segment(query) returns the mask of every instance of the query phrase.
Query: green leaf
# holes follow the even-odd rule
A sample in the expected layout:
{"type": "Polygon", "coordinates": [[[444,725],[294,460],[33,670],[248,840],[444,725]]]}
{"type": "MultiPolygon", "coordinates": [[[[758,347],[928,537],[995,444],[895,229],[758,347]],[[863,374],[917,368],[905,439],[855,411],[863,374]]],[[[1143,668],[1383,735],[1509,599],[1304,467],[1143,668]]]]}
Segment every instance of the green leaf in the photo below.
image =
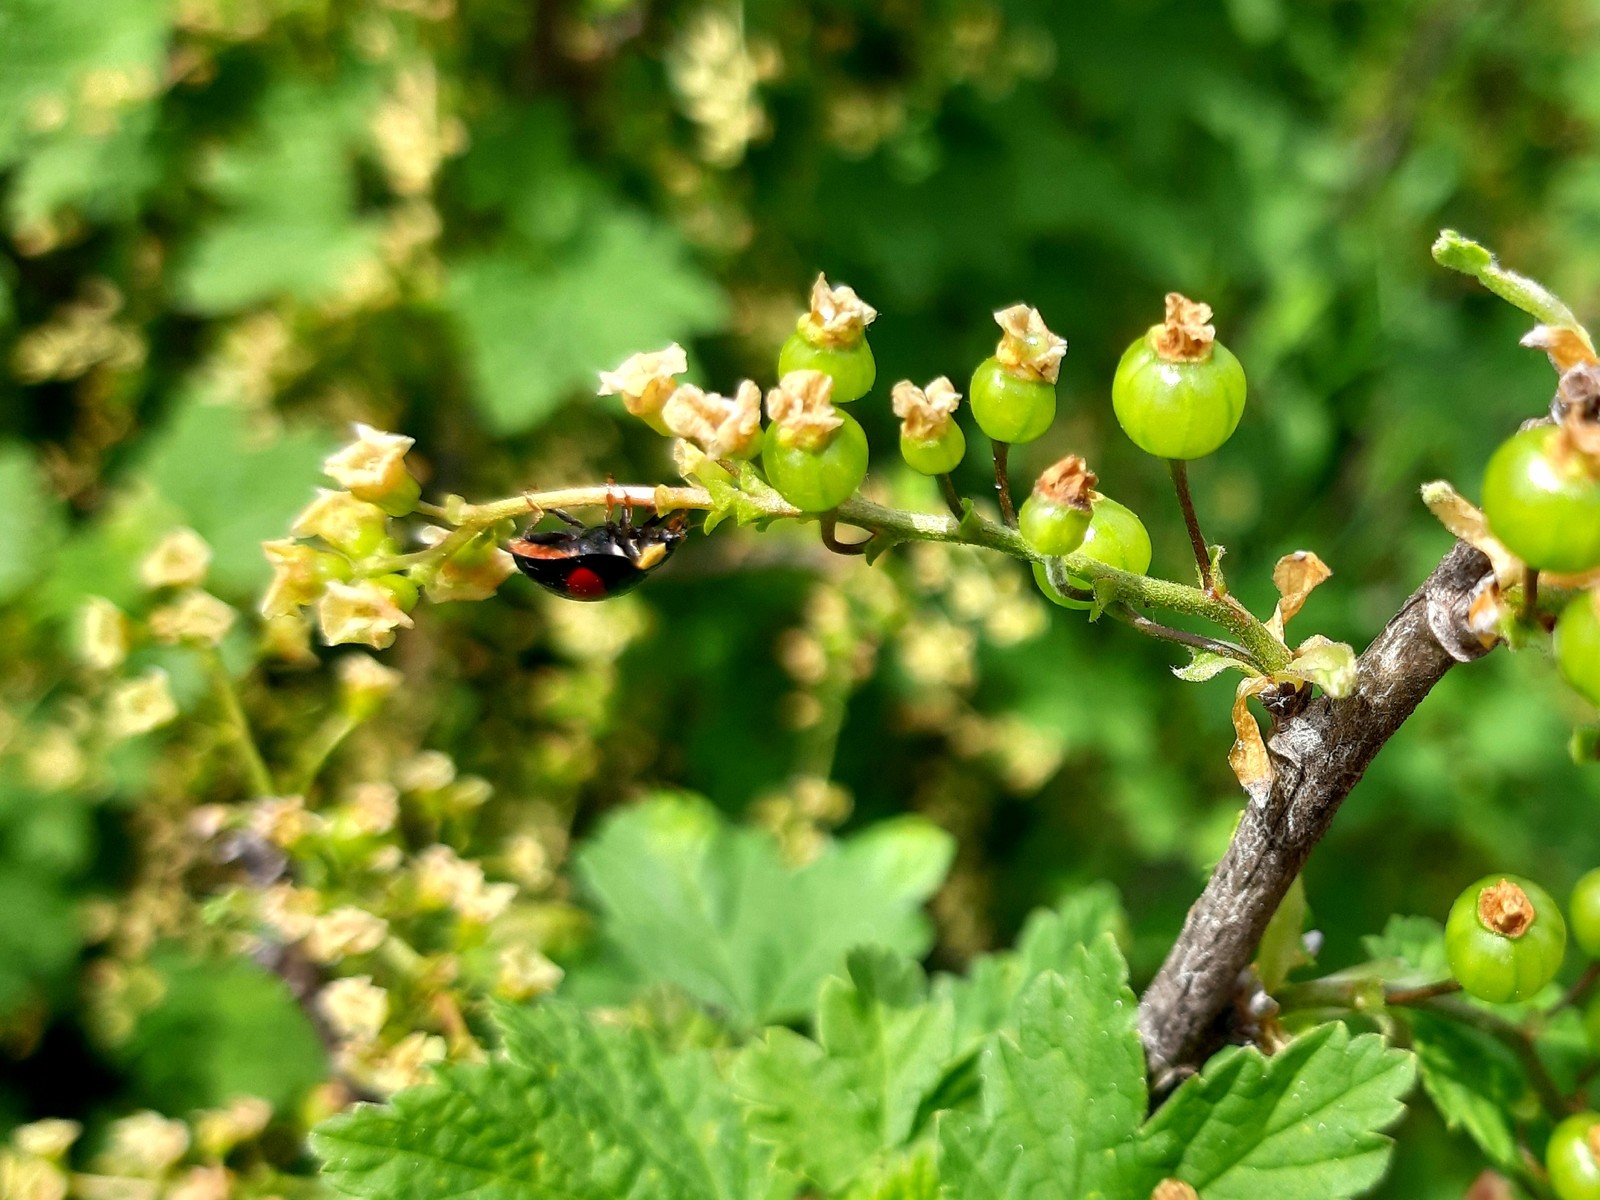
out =
{"type": "Polygon", "coordinates": [[[843,1196],[843,1200],[940,1200],[940,1182],[935,1154],[931,1144],[898,1159],[893,1165],[871,1171],[856,1181],[843,1196]]]}
{"type": "Polygon", "coordinates": [[[435,1200],[445,1196],[481,1200],[781,1200],[795,1190],[772,1166],[770,1152],[750,1142],[724,1082],[717,1078],[709,1054],[697,1051],[666,1059],[639,1030],[602,1027],[568,1006],[551,1002],[532,1009],[498,1009],[508,1057],[485,1065],[441,1069],[437,1082],[400,1093],[388,1107],[360,1106],[319,1126],[312,1139],[330,1181],[344,1193],[390,1200],[435,1200]]]}
{"type": "Polygon", "coordinates": [[[726,314],[722,296],[710,279],[691,261],[676,234],[632,212],[602,210],[585,221],[586,235],[552,260],[535,257],[514,243],[459,259],[452,267],[445,297],[463,335],[481,410],[499,433],[517,432],[542,422],[563,401],[578,394],[593,396],[599,370],[614,366],[629,355],[720,328],[726,314]]]}
{"type": "Polygon", "coordinates": [[[256,129],[212,158],[208,182],[213,193],[228,206],[225,214],[206,224],[179,256],[175,284],[184,307],[203,314],[230,313],[284,294],[309,302],[332,297],[348,286],[353,273],[378,254],[380,229],[376,222],[356,216],[357,194],[352,151],[366,136],[365,124],[372,98],[364,85],[315,86],[292,80],[278,83],[262,100],[256,129]]]}
{"type": "Polygon", "coordinates": [[[1449,1128],[1464,1130],[1494,1164],[1517,1173],[1521,1169],[1510,1111],[1528,1090],[1527,1080],[1515,1056],[1502,1042],[1467,1025],[1416,1009],[1407,1014],[1412,1033],[1412,1043],[1420,1067],[1423,1087],[1449,1128]]]}
{"type": "Polygon", "coordinates": [[[1379,968],[1379,975],[1393,982],[1430,983],[1450,976],[1450,970],[1444,944],[1443,926],[1437,921],[1428,917],[1391,915],[1381,935],[1366,935],[1362,940],[1363,949],[1379,968]]]}
{"type": "Polygon", "coordinates": [[[1076,949],[1067,975],[1047,974],[1036,980],[1020,998],[1017,1034],[998,1036],[984,1052],[981,1065],[983,1095],[982,1114],[954,1113],[940,1123],[941,1173],[950,1197],[1074,1200],[1093,1195],[1123,1196],[1126,1169],[1118,1158],[1147,1112],[1144,1056],[1135,1025],[1137,1003],[1126,982],[1126,968],[1111,936],[1103,935],[1090,945],[1076,949]]]}
{"type": "Polygon", "coordinates": [[[0,555],[0,604],[17,598],[38,579],[49,565],[61,538],[62,528],[61,506],[50,490],[31,453],[21,444],[0,442],[0,545],[5,549],[0,555]]]}
{"type": "Polygon", "coordinates": [[[1017,998],[1045,971],[1066,972],[1078,948],[1090,944],[1109,932],[1120,942],[1126,939],[1127,924],[1118,893],[1110,883],[1099,882],[1067,894],[1053,909],[1039,909],[1030,915],[1019,935],[1016,951],[979,957],[972,963],[965,977],[941,976],[937,990],[950,995],[957,1017],[958,1043],[964,1047],[997,1030],[1015,1027],[1017,998]]]}
{"type": "Polygon", "coordinates": [[[862,948],[849,954],[847,979],[833,978],[823,983],[818,1008],[816,1043],[784,1028],[771,1029],[742,1053],[735,1074],[735,1086],[750,1109],[750,1125],[754,1135],[778,1145],[781,1159],[828,1193],[842,1190],[876,1159],[907,1144],[914,1132],[920,1109],[941,1078],[954,1050],[954,1014],[948,999],[929,1001],[925,976],[916,964],[879,948],[862,948]]]}
{"type": "Polygon", "coordinates": [[[575,865],[579,879],[601,909],[606,936],[648,980],[670,981],[744,1025],[789,1021],[810,1012],[823,979],[841,970],[848,950],[869,942],[917,958],[931,945],[931,930],[920,908],[943,881],[954,850],[950,836],[921,819],[910,817],[881,822],[852,837],[828,844],[814,861],[796,868],[783,861],[774,838],[762,831],[732,827],[705,802],[687,797],[662,797],[617,813],[579,853],[575,865]]]}
{"type": "Polygon", "coordinates": [[[1303,876],[1297,875],[1264,932],[1258,948],[1255,965],[1262,986],[1269,994],[1277,991],[1286,981],[1293,970],[1313,961],[1305,948],[1303,934],[1309,911],[1303,876]]]}
{"type": "Polygon", "coordinates": [[[1230,669],[1236,669],[1247,675],[1256,674],[1247,665],[1234,658],[1207,650],[1193,649],[1191,653],[1191,661],[1185,665],[1172,668],[1172,673],[1180,679],[1191,682],[1205,682],[1230,669]]]}
{"type": "Polygon", "coordinates": [[[1344,698],[1353,691],[1357,677],[1355,652],[1351,646],[1317,635],[1310,638],[1297,649],[1289,666],[1277,675],[1309,682],[1319,687],[1330,697],[1336,699],[1344,698]]]}
{"type": "Polygon", "coordinates": [[[271,575],[259,546],[263,540],[286,536],[292,516],[313,498],[315,486],[329,482],[321,474],[321,463],[335,445],[323,432],[256,430],[249,414],[237,408],[192,401],[146,444],[141,474],[213,548],[211,576],[218,588],[239,593],[255,592],[271,575]]]}
{"type": "Polygon", "coordinates": [[[172,946],[159,948],[151,960],[164,985],[161,1002],[140,1017],[129,1040],[117,1048],[113,1056],[129,1077],[139,1102],[172,1114],[221,1105],[240,1095],[260,1096],[279,1108],[291,1106],[328,1075],[325,1053],[313,1027],[282,981],[243,958],[198,958],[172,946]]]}
{"type": "Polygon", "coordinates": [[[1386,1167],[1392,1144],[1381,1132],[1403,1114],[1401,1100],[1416,1076],[1414,1056],[1387,1046],[1379,1035],[1352,1036],[1342,1024],[1330,1024],[1303,1035],[1269,1059],[1253,1048],[1229,1048],[1213,1058],[1200,1074],[1185,1081],[1148,1123],[1131,1158],[1142,1160],[1138,1169],[1148,1171],[1149,1186],[1168,1175],[1190,1183],[1208,1200],[1335,1200],[1356,1195],[1378,1181],[1386,1167]]]}

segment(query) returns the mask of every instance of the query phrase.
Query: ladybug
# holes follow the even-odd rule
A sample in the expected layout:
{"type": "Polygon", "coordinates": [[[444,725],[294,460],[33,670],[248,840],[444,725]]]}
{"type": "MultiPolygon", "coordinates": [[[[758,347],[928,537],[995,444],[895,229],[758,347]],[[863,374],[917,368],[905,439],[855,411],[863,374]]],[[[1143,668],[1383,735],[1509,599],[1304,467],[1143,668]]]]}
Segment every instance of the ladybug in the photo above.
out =
{"type": "Polygon", "coordinates": [[[630,592],[668,559],[686,535],[687,513],[658,514],[639,527],[632,523],[632,507],[624,505],[622,520],[589,526],[557,508],[548,511],[572,528],[539,532],[530,530],[506,546],[519,569],[537,584],[560,597],[582,601],[599,601],[630,592]]]}

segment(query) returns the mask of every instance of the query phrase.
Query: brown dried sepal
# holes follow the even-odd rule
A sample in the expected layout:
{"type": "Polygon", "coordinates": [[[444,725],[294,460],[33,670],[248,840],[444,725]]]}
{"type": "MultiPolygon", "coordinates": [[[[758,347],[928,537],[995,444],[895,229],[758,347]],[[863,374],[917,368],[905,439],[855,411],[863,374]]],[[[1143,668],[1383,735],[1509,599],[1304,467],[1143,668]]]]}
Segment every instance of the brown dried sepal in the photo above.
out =
{"type": "Polygon", "coordinates": [[[1229,763],[1239,782],[1254,803],[1263,803],[1270,791],[1276,776],[1263,735],[1248,705],[1249,698],[1277,685],[1270,677],[1260,676],[1240,680],[1231,714],[1237,738],[1229,753],[1229,763]]]}
{"type": "Polygon", "coordinates": [[[993,317],[1003,332],[994,356],[1008,372],[1020,378],[1055,383],[1058,379],[1061,362],[1067,350],[1067,341],[1048,329],[1039,311],[1026,305],[1018,304],[996,312],[993,317]]]}
{"type": "Polygon", "coordinates": [[[740,384],[733,398],[706,392],[691,384],[680,385],[662,407],[662,420],[673,435],[698,443],[712,459],[720,459],[748,455],[758,445],[761,434],[760,414],[762,393],[753,381],[745,380],[740,384]]]}
{"type": "Polygon", "coordinates": [[[941,376],[933,380],[924,388],[919,388],[908,380],[903,380],[895,384],[891,393],[893,411],[902,421],[902,430],[906,438],[917,441],[928,441],[943,436],[962,397],[947,377],[941,376]]]}
{"type": "Polygon", "coordinates": [[[1086,462],[1080,455],[1069,455],[1047,468],[1038,478],[1033,490],[1042,499],[1063,507],[1086,510],[1091,509],[1097,477],[1088,467],[1086,462]]]}
{"type": "Polygon", "coordinates": [[[1498,883],[1484,888],[1479,894],[1477,907],[1479,919],[1485,927],[1510,939],[1520,938],[1536,920],[1537,913],[1527,893],[1513,882],[1503,879],[1498,883]]]}
{"type": "Polygon", "coordinates": [[[1576,366],[1600,362],[1584,331],[1565,326],[1555,326],[1540,324],[1525,335],[1520,344],[1525,347],[1544,351],[1558,374],[1564,375],[1576,366]]]}
{"type": "Polygon", "coordinates": [[[1151,347],[1160,358],[1174,362],[1202,362],[1210,357],[1215,339],[1215,328],[1211,321],[1213,314],[1210,305],[1190,300],[1178,292],[1171,292],[1165,296],[1166,317],[1163,323],[1151,327],[1148,336],[1151,347]]]}
{"type": "Polygon", "coordinates": [[[1274,567],[1272,579],[1281,596],[1267,627],[1282,640],[1286,623],[1300,611],[1311,592],[1332,575],[1331,571],[1315,552],[1297,551],[1282,557],[1274,567]]]}
{"type": "Polygon", "coordinates": [[[843,423],[843,419],[831,403],[832,377],[812,369],[789,372],[766,396],[768,418],[781,430],[787,442],[805,449],[821,449],[843,423]]]}
{"type": "Polygon", "coordinates": [[[1585,1139],[1592,1155],[1600,1160],[1600,1123],[1590,1127],[1585,1134],[1585,1139]]]}
{"type": "Polygon", "coordinates": [[[863,339],[865,328],[875,320],[878,311],[862,300],[850,286],[830,287],[824,274],[819,274],[811,291],[809,311],[800,318],[798,330],[812,345],[839,348],[853,347],[863,339]]]}

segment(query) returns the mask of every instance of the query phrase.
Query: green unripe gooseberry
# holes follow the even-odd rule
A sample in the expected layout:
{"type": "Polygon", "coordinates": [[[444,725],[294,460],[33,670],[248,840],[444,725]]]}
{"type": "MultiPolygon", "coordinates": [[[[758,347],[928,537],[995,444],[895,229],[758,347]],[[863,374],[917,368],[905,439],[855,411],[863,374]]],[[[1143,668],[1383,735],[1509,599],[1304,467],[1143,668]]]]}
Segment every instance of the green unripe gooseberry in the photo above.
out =
{"type": "Polygon", "coordinates": [[[1575,941],[1583,952],[1591,958],[1600,958],[1600,867],[1584,874],[1575,885],[1569,904],[1568,912],[1570,928],[1575,941]]]}
{"type": "Polygon", "coordinates": [[[373,582],[390,593],[401,610],[408,613],[416,607],[420,594],[418,587],[410,578],[402,574],[392,573],[375,578],[373,582]]]}
{"type": "Polygon", "coordinates": [[[778,361],[778,375],[780,379],[795,370],[814,370],[833,378],[832,403],[848,403],[865,396],[872,388],[876,375],[874,356],[864,334],[855,345],[847,347],[818,346],[812,343],[799,331],[790,335],[781,348],[778,361]]]}
{"type": "Polygon", "coordinates": [[[1600,616],[1596,613],[1594,596],[1585,592],[1571,600],[1560,615],[1555,628],[1552,647],[1558,669],[1567,683],[1593,703],[1600,705],[1600,616]]]}
{"type": "Polygon", "coordinates": [[[1600,1200],[1600,1113],[1585,1111],[1570,1116],[1557,1125],[1550,1138],[1546,1149],[1545,1162],[1551,1185],[1560,1200],[1600,1200]]]}
{"type": "Polygon", "coordinates": [[[1112,386],[1113,409],[1122,428],[1139,448],[1160,458],[1190,460],[1215,452],[1230,438],[1242,417],[1246,400],[1246,378],[1238,359],[1220,342],[1211,343],[1209,356],[1197,361],[1171,361],[1158,354],[1147,334],[1128,347],[1117,367],[1112,386]]]}
{"type": "Polygon", "coordinates": [[[854,494],[866,477],[869,453],[866,436],[859,423],[847,414],[840,412],[842,423],[821,447],[811,448],[796,444],[780,424],[769,425],[763,437],[761,463],[768,482],[791,504],[805,512],[818,513],[833,509],[854,494]]]}
{"type": "Polygon", "coordinates": [[[1451,972],[1469,995],[1492,1003],[1503,1003],[1527,999],[1549,984],[1560,967],[1566,944],[1566,924],[1557,905],[1544,889],[1524,878],[1507,875],[1490,875],[1465,889],[1454,902],[1446,924],[1445,945],[1451,972]]]}
{"type": "Polygon", "coordinates": [[[1025,499],[1018,514],[1019,531],[1027,542],[1042,555],[1057,556],[1072,553],[1081,546],[1092,517],[1091,507],[1077,507],[1053,501],[1034,491],[1025,499]]]}
{"type": "Polygon", "coordinates": [[[1035,440],[1046,432],[1054,420],[1056,408],[1055,384],[1049,382],[1019,377],[1006,369],[994,356],[979,365],[972,378],[969,390],[969,404],[974,418],[986,436],[995,441],[1010,443],[1023,443],[1035,440]]]}
{"type": "MultiPolygon", "coordinates": [[[[1152,545],[1147,531],[1139,518],[1131,509],[1104,495],[1097,495],[1094,500],[1091,518],[1077,553],[1115,568],[1137,574],[1146,573],[1152,560],[1152,545]]],[[[1034,563],[1033,571],[1039,587],[1049,599],[1064,607],[1081,610],[1090,609],[1089,603],[1064,596],[1050,585],[1044,563],[1034,563]]],[[[1090,587],[1089,581],[1068,575],[1070,585],[1086,590],[1090,587]]]]}
{"type": "Polygon", "coordinates": [[[950,473],[960,464],[966,452],[966,441],[961,429],[951,420],[942,433],[932,439],[913,439],[902,432],[900,439],[900,451],[906,463],[914,470],[925,475],[932,476],[950,473]]]}
{"type": "Polygon", "coordinates": [[[1600,482],[1590,472],[1587,459],[1575,450],[1565,449],[1557,440],[1561,435],[1557,426],[1540,426],[1514,433],[1493,453],[1486,468],[1483,485],[1483,510],[1492,533],[1524,562],[1535,569],[1566,573],[1583,572],[1600,564],[1600,482]]]}

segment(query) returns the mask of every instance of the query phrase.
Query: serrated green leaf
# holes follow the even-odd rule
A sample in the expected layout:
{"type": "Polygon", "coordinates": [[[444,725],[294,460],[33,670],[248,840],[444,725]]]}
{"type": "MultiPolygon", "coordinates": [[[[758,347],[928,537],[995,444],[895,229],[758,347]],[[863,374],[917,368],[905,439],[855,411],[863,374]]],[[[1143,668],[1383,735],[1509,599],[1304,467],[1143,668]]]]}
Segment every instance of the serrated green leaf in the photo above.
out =
{"type": "Polygon", "coordinates": [[[1211,679],[1230,669],[1236,669],[1247,675],[1255,674],[1247,665],[1234,658],[1207,650],[1195,649],[1191,651],[1191,661],[1185,665],[1172,668],[1172,673],[1179,678],[1191,682],[1203,682],[1211,679]]]}
{"type": "Polygon", "coordinates": [[[708,1054],[698,1051],[665,1058],[639,1030],[602,1027],[568,1006],[552,1003],[535,1008],[498,1010],[508,1058],[479,1066],[446,1068],[435,1083],[399,1093],[388,1107],[362,1105],[319,1126],[312,1143],[332,1184],[349,1194],[392,1200],[436,1200],[443,1196],[491,1200],[781,1200],[795,1190],[772,1166],[770,1152],[752,1143],[708,1054]]]}
{"type": "Polygon", "coordinates": [[[1129,1156],[1130,1195],[1168,1176],[1190,1183],[1208,1200],[1343,1200],[1371,1186],[1383,1175],[1393,1143],[1381,1132],[1403,1115],[1401,1099],[1415,1081],[1415,1057],[1390,1047],[1376,1034],[1353,1037],[1343,1025],[1330,1023],[1304,1035],[1268,1059],[1252,1047],[1230,1048],[1213,1057],[1200,1074],[1182,1084],[1148,1123],[1129,1156]]]}
{"type": "Polygon", "coordinates": [[[934,1149],[930,1144],[898,1159],[890,1166],[874,1170],[857,1180],[843,1196],[842,1200],[940,1200],[940,1181],[934,1149]]]}
{"type": "Polygon", "coordinates": [[[1502,1042],[1484,1033],[1430,1012],[1411,1010],[1407,1014],[1424,1089],[1449,1128],[1464,1130],[1494,1164],[1515,1172],[1521,1169],[1511,1117],[1512,1106],[1528,1091],[1527,1080],[1515,1056],[1502,1042]]]}
{"type": "Polygon", "coordinates": [[[1100,881],[1065,895],[1054,908],[1033,911],[1023,926],[1015,951],[982,956],[971,964],[965,977],[941,976],[937,990],[950,994],[957,1017],[958,1043],[964,1047],[997,1030],[1015,1027],[1017,999],[1036,978],[1048,971],[1065,973],[1078,949],[1109,933],[1120,942],[1127,937],[1127,921],[1116,888],[1100,881]]]}
{"type": "Polygon", "coordinates": [[[452,267],[445,297],[465,339],[480,408],[496,430],[506,433],[527,429],[548,417],[562,401],[577,395],[593,395],[598,371],[614,366],[629,355],[720,328],[725,316],[724,301],[714,283],[690,261],[680,240],[668,229],[626,210],[602,210],[586,217],[584,237],[550,261],[540,261],[514,244],[459,259],[452,267]]]}
{"type": "Polygon", "coordinates": [[[860,948],[848,956],[848,980],[834,977],[822,984],[815,1042],[782,1028],[768,1030],[764,1038],[746,1048],[735,1071],[735,1085],[750,1110],[750,1125],[756,1136],[778,1145],[781,1159],[827,1192],[843,1190],[875,1161],[907,1144],[914,1133],[920,1109],[944,1073],[955,1049],[953,1008],[947,998],[929,999],[925,977],[917,964],[879,948],[860,948]]]}
{"type": "Polygon", "coordinates": [[[1078,947],[1066,976],[1049,973],[1036,980],[1021,997],[1016,1037],[1002,1034],[985,1049],[981,1065],[983,1095],[981,1115],[958,1113],[945,1117],[940,1126],[941,1175],[949,1196],[962,1200],[983,1197],[1040,1200],[1074,1200],[1093,1195],[1122,1196],[1124,1168],[1118,1156],[1146,1114],[1145,1060],[1135,1025],[1137,1003],[1126,982],[1126,968],[1111,936],[1103,935],[1088,947],[1078,947]]]}
{"type": "Polygon", "coordinates": [[[1090,605],[1090,613],[1089,618],[1091,622],[1097,622],[1108,606],[1116,601],[1116,582],[1110,579],[1100,578],[1092,581],[1091,588],[1093,595],[1090,605]]]}
{"type": "Polygon", "coordinates": [[[729,826],[707,803],[687,797],[662,797],[617,813],[579,853],[575,865],[579,879],[601,909],[608,937],[646,979],[672,982],[742,1025],[783,1022],[809,1013],[822,980],[841,969],[850,948],[870,942],[916,958],[927,950],[932,937],[921,907],[943,880],[954,850],[950,837],[925,821],[909,817],[879,823],[852,837],[828,844],[814,861],[797,868],[784,862],[774,839],[765,832],[729,826]]]}
{"type": "Polygon", "coordinates": [[[1428,917],[1391,915],[1381,934],[1363,936],[1362,947],[1378,968],[1378,974],[1392,982],[1430,983],[1449,976],[1450,972],[1444,945],[1444,930],[1440,922],[1428,917]]]}

